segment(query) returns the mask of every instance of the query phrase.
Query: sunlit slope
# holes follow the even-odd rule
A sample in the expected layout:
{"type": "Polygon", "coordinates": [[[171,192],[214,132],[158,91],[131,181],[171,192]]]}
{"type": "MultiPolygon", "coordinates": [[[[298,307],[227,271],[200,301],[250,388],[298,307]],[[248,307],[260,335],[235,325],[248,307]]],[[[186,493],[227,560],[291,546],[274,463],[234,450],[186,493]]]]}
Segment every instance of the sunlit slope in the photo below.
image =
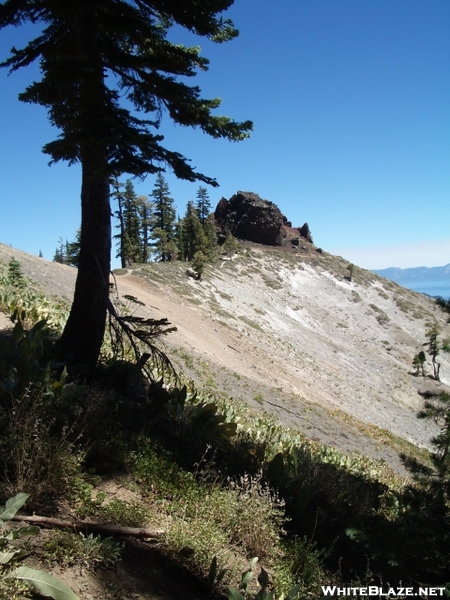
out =
{"type": "MultiPolygon", "coordinates": [[[[419,445],[427,444],[433,432],[429,423],[416,420],[416,413],[421,401],[416,391],[431,382],[411,375],[413,356],[423,348],[427,324],[438,320],[445,337],[450,335],[444,316],[431,299],[403,288],[362,269],[354,268],[352,282],[348,280],[348,262],[324,253],[301,261],[294,255],[252,246],[230,260],[220,260],[208,270],[200,282],[186,276],[184,264],[158,264],[134,270],[133,274],[145,279],[138,285],[156,314],[166,316],[179,330],[167,339],[167,348],[176,348],[182,367],[200,381],[234,396],[240,396],[268,409],[275,404],[286,408],[276,412],[287,423],[309,419],[304,403],[344,412],[363,423],[373,424],[419,445]]],[[[450,362],[441,355],[443,384],[450,381],[450,362]]],[[[119,288],[128,285],[137,286],[136,276],[118,276],[119,288]]]]}
{"type": "MultiPolygon", "coordinates": [[[[430,379],[411,375],[413,356],[422,349],[428,324],[437,321],[442,330],[441,338],[450,338],[450,328],[443,314],[429,298],[401,287],[368,271],[355,267],[350,281],[347,261],[313,249],[303,257],[280,250],[249,244],[230,260],[224,256],[208,267],[201,282],[187,276],[185,263],[139,265],[116,274],[119,294],[131,294],[146,304],[139,309],[145,316],[166,317],[178,329],[160,342],[177,367],[211,393],[242,399],[255,409],[269,411],[282,423],[300,429],[310,437],[349,452],[354,451],[385,460],[399,469],[398,452],[404,449],[402,439],[424,447],[435,433],[431,423],[418,420],[415,415],[422,401],[417,391],[435,385],[430,379]]],[[[22,265],[23,271],[51,295],[71,295],[76,274],[75,269],[47,261],[0,244],[0,260],[5,265],[13,255],[22,265]]],[[[450,383],[449,355],[440,354],[442,386],[450,383]]],[[[433,371],[428,360],[428,372],[433,371]]]]}

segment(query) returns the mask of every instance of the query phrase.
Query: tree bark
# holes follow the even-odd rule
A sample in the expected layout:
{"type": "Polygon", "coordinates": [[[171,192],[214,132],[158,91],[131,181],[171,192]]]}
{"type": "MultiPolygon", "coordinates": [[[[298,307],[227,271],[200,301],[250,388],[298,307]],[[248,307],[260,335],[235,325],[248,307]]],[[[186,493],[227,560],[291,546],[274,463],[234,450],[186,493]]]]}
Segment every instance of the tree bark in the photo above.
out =
{"type": "Polygon", "coordinates": [[[74,15],[77,57],[79,65],[78,111],[79,149],[82,168],[80,258],[73,303],[69,317],[61,339],[61,348],[71,366],[85,367],[81,370],[92,370],[97,363],[105,330],[109,284],[111,245],[111,218],[107,148],[104,126],[106,95],[101,50],[95,19],[95,13],[89,1],[78,0],[74,5],[74,15]]]}

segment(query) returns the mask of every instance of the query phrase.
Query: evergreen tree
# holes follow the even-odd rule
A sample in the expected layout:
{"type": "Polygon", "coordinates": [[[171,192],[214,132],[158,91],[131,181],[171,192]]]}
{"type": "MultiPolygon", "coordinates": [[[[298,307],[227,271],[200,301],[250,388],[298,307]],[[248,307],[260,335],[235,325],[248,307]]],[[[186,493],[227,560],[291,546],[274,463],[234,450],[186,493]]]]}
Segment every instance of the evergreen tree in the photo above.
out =
{"type": "Polygon", "coordinates": [[[214,216],[211,212],[207,217],[204,223],[203,228],[206,236],[207,242],[207,255],[211,258],[216,254],[217,248],[217,231],[214,218],[214,216]]]}
{"type": "Polygon", "coordinates": [[[184,242],[184,235],[183,231],[184,223],[184,219],[182,219],[178,216],[175,226],[175,237],[176,243],[178,250],[178,260],[186,260],[186,252],[184,242]]]}
{"type": "Polygon", "coordinates": [[[173,262],[176,260],[178,253],[178,248],[176,243],[174,239],[168,241],[166,248],[166,252],[168,257],[169,262],[173,262]]]}
{"type": "Polygon", "coordinates": [[[196,206],[198,213],[199,218],[202,224],[205,225],[206,220],[211,212],[211,204],[208,193],[207,188],[200,186],[197,193],[197,197],[196,206]]]}
{"type": "Polygon", "coordinates": [[[15,287],[20,289],[24,288],[26,284],[24,276],[22,270],[20,262],[15,259],[16,258],[11,258],[8,264],[8,278],[11,284],[15,287]]]}
{"type": "MultiPolygon", "coordinates": [[[[173,200],[169,194],[169,187],[165,179],[161,173],[158,173],[155,186],[151,194],[154,200],[153,223],[154,228],[153,232],[153,236],[156,241],[155,245],[160,248],[169,241],[174,239],[175,235],[175,219],[176,213],[173,200]],[[160,240],[161,233],[165,233],[165,239],[164,243],[160,240]]],[[[161,262],[168,260],[167,254],[163,251],[160,255],[161,262]]]]}
{"type": "Polygon", "coordinates": [[[79,260],[81,245],[81,230],[82,229],[78,228],[75,238],[72,242],[66,242],[66,247],[65,264],[78,268],[79,264],[79,260]]]}
{"type": "Polygon", "coordinates": [[[184,258],[190,262],[196,252],[201,251],[205,254],[208,252],[208,241],[204,230],[202,226],[196,209],[192,200],[190,200],[187,205],[186,214],[183,220],[182,227],[182,233],[183,245],[185,254],[184,258]]]}
{"type": "Polygon", "coordinates": [[[58,241],[58,245],[55,251],[54,258],[53,256],[53,261],[62,264],[64,264],[65,256],[64,247],[64,243],[62,237],[60,237],[58,241]]]}
{"type": "Polygon", "coordinates": [[[134,262],[140,262],[142,254],[141,249],[141,241],[140,237],[141,231],[141,225],[139,205],[131,180],[126,181],[124,192],[121,191],[122,184],[115,180],[111,183],[116,191],[111,195],[117,199],[118,209],[115,214],[118,218],[119,222],[119,232],[115,237],[118,241],[118,251],[116,257],[120,257],[122,268],[126,268],[134,262]]]}
{"type": "Polygon", "coordinates": [[[79,228],[76,233],[76,237],[74,241],[70,242],[66,239],[66,242],[63,241],[61,236],[58,241],[58,245],[55,251],[53,261],[62,264],[78,267],[79,262],[80,248],[80,242],[81,232],[79,228]]]}
{"type": "Polygon", "coordinates": [[[223,245],[223,248],[225,251],[229,256],[230,260],[232,260],[232,257],[239,247],[239,243],[237,239],[233,236],[233,234],[229,231],[227,234],[225,241],[223,245]]]}
{"type": "Polygon", "coordinates": [[[177,25],[215,42],[229,41],[238,34],[231,21],[220,16],[234,0],[160,0],[140,0],[134,3],[124,0],[80,0],[73,2],[45,0],[4,0],[0,5],[0,28],[30,22],[38,26],[38,36],[21,49],[12,48],[10,57],[0,65],[13,71],[39,60],[42,78],[29,86],[19,97],[22,101],[39,104],[48,108],[50,123],[61,131],[59,138],[43,146],[53,161],[66,160],[70,163],[80,162],[82,173],[81,200],[81,247],[78,273],[71,312],[61,339],[61,351],[71,358],[71,362],[93,368],[97,361],[105,330],[110,266],[111,238],[109,179],[122,173],[141,175],[161,172],[167,164],[179,178],[216,185],[216,181],[194,170],[185,157],[162,146],[163,136],[151,132],[151,128],[157,128],[166,109],[174,122],[184,126],[197,127],[212,137],[237,141],[247,137],[252,125],[249,121],[240,123],[212,114],[221,101],[201,98],[199,87],[187,85],[176,77],[193,76],[197,69],[207,70],[208,60],[200,56],[200,47],[190,48],[167,40],[169,27],[177,25]]]}
{"type": "Polygon", "coordinates": [[[141,260],[145,263],[150,260],[151,252],[151,247],[150,243],[151,231],[153,224],[153,218],[154,204],[149,201],[148,197],[142,195],[137,198],[140,216],[141,226],[141,260]]]}
{"type": "Polygon", "coordinates": [[[201,250],[195,252],[192,258],[192,267],[195,272],[199,281],[201,279],[207,263],[207,257],[201,250]]]}
{"type": "Polygon", "coordinates": [[[433,375],[435,380],[438,381],[440,380],[440,363],[438,363],[436,359],[439,354],[440,350],[438,339],[438,336],[440,332],[438,325],[435,324],[430,327],[426,333],[428,340],[424,345],[426,348],[428,353],[431,357],[433,368],[433,375]]]}
{"type": "Polygon", "coordinates": [[[413,366],[415,367],[416,371],[416,375],[422,374],[422,376],[425,376],[425,366],[426,358],[425,353],[422,351],[420,352],[414,356],[413,361],[413,366]]]}

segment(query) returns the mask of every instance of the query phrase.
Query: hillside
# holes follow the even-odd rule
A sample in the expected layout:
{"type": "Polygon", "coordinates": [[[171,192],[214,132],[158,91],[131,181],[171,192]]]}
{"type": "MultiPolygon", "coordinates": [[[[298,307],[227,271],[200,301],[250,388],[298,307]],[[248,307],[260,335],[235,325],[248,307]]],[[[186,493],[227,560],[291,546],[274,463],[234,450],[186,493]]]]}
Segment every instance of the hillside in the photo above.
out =
{"type": "MultiPolygon", "coordinates": [[[[428,323],[437,321],[442,328],[442,337],[450,337],[450,327],[432,300],[362,269],[355,268],[352,281],[348,281],[348,262],[311,247],[295,253],[249,243],[231,261],[223,257],[208,268],[201,282],[187,277],[185,263],[139,265],[115,275],[120,295],[131,294],[146,304],[141,313],[158,318],[167,317],[177,330],[162,341],[164,348],[176,366],[200,385],[218,394],[242,399],[255,409],[270,412],[284,424],[301,430],[310,438],[336,447],[346,452],[355,452],[382,459],[401,472],[398,454],[409,443],[427,447],[434,432],[432,423],[417,420],[416,413],[422,400],[417,392],[434,383],[410,374],[413,356],[422,348],[428,323]]],[[[77,274],[73,269],[0,245],[0,259],[5,265],[13,255],[21,264],[24,272],[50,294],[69,297],[77,274]]],[[[450,360],[444,354],[441,358],[442,385],[450,383],[450,360]]]]}

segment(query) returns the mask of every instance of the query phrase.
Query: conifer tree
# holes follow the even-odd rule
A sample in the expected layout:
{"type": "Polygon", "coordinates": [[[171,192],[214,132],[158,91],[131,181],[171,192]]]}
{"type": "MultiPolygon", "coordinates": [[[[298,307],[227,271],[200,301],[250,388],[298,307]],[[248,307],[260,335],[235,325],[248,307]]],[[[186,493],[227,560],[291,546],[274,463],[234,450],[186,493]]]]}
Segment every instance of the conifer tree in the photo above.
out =
{"type": "Polygon", "coordinates": [[[199,218],[197,211],[192,200],[190,200],[187,205],[186,214],[183,220],[182,229],[183,246],[185,254],[184,258],[190,262],[196,252],[201,251],[206,255],[208,251],[208,240],[199,218]]]}
{"type": "Polygon", "coordinates": [[[153,220],[154,204],[149,200],[147,196],[142,195],[137,198],[140,215],[141,229],[141,260],[145,263],[150,260],[151,252],[150,237],[151,239],[151,231],[153,224],[153,220]]]}
{"type": "Polygon", "coordinates": [[[55,251],[53,259],[53,262],[58,262],[56,263],[64,264],[64,244],[63,239],[61,236],[58,240],[58,245],[55,251]]]}
{"type": "Polygon", "coordinates": [[[81,231],[78,227],[75,238],[72,242],[66,242],[66,258],[65,263],[71,266],[77,267],[78,269],[79,264],[79,260],[81,244],[81,231]]]}
{"type": "Polygon", "coordinates": [[[70,242],[66,239],[65,243],[62,237],[59,238],[57,247],[54,254],[53,261],[62,264],[78,267],[79,263],[80,247],[80,239],[81,233],[79,228],[76,233],[76,237],[74,241],[70,242]]]}
{"type": "Polygon", "coordinates": [[[204,271],[207,263],[207,256],[200,250],[195,252],[192,258],[192,267],[196,274],[198,280],[201,280],[204,271]]]}
{"type": "Polygon", "coordinates": [[[197,193],[196,207],[197,209],[199,218],[202,225],[205,225],[206,220],[208,216],[211,212],[211,204],[208,193],[207,188],[200,186],[197,193]]]}
{"type": "Polygon", "coordinates": [[[129,266],[134,262],[139,262],[139,238],[140,226],[137,210],[136,195],[131,180],[126,180],[125,188],[122,192],[123,184],[113,179],[112,184],[115,190],[112,195],[117,201],[117,210],[115,213],[119,221],[118,228],[120,232],[113,237],[118,240],[116,257],[121,258],[121,267],[125,268],[129,266]]]}
{"type": "Polygon", "coordinates": [[[219,99],[203,99],[198,86],[189,86],[177,77],[192,76],[208,67],[208,60],[200,55],[200,47],[187,47],[167,40],[168,29],[174,24],[218,43],[230,40],[238,34],[231,21],[222,18],[221,13],[231,5],[233,0],[138,0],[79,0],[71,2],[48,0],[4,0],[0,5],[0,29],[9,25],[36,24],[39,34],[22,49],[12,48],[10,57],[0,65],[13,71],[39,60],[42,77],[27,88],[19,97],[22,101],[40,104],[48,109],[50,122],[61,131],[58,138],[43,147],[53,161],[66,160],[70,163],[80,162],[82,173],[81,198],[81,247],[78,273],[71,312],[61,339],[61,351],[71,362],[92,370],[97,361],[105,330],[111,248],[109,180],[124,173],[137,176],[161,172],[168,164],[178,178],[218,185],[215,180],[196,171],[181,154],[162,146],[163,136],[151,131],[158,128],[164,111],[178,124],[200,129],[213,137],[238,141],[247,137],[252,126],[251,122],[238,123],[227,117],[215,116],[212,112],[221,104],[219,99]]]}
{"type": "Polygon", "coordinates": [[[206,252],[210,259],[216,254],[218,241],[217,236],[217,231],[216,227],[213,213],[210,213],[205,220],[203,227],[207,241],[206,252]]]}
{"type": "MultiPolygon", "coordinates": [[[[169,194],[169,187],[165,179],[161,173],[158,173],[155,186],[151,194],[154,200],[153,221],[153,236],[156,241],[155,245],[161,249],[169,241],[174,239],[175,235],[175,219],[176,213],[173,200],[169,194]],[[164,233],[164,242],[161,241],[161,233],[164,233]]],[[[169,259],[165,251],[159,254],[162,262],[169,259]]]]}
{"type": "Polygon", "coordinates": [[[179,215],[175,224],[175,237],[176,243],[178,250],[178,260],[186,260],[186,252],[184,242],[184,234],[183,229],[184,223],[184,219],[180,219],[179,215]]]}
{"type": "Polygon", "coordinates": [[[438,363],[436,359],[440,352],[440,348],[438,340],[438,336],[440,332],[438,325],[436,323],[427,330],[426,335],[428,337],[428,341],[423,345],[427,348],[427,352],[431,357],[434,375],[433,375],[435,380],[438,381],[440,380],[440,363],[438,363]]]}
{"type": "Polygon", "coordinates": [[[233,236],[233,234],[229,231],[227,234],[225,241],[223,245],[223,248],[225,251],[229,256],[229,257],[231,261],[233,256],[236,251],[237,251],[239,247],[239,243],[237,239],[233,236]]]}

